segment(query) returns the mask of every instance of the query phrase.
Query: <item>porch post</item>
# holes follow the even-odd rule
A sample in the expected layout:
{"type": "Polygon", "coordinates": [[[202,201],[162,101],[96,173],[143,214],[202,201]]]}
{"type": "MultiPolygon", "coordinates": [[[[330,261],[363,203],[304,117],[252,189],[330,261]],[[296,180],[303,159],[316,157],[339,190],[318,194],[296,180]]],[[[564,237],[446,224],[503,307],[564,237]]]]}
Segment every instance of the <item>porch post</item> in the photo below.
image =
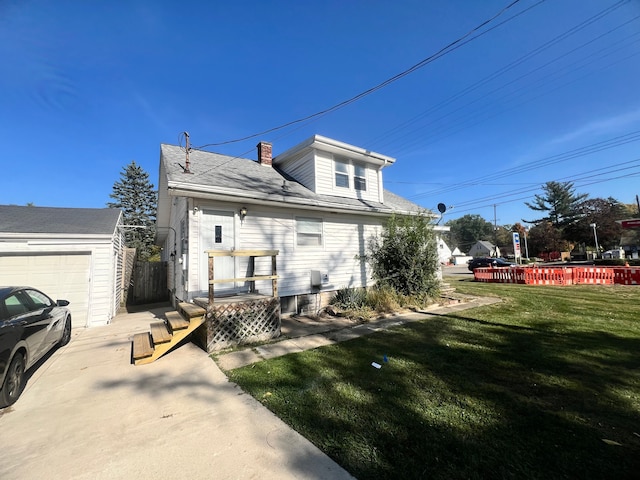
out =
{"type": "MultiPolygon", "coordinates": [[[[277,278],[273,278],[272,281],[272,285],[273,297],[276,298],[278,297],[278,295],[277,278]]],[[[276,259],[276,255],[272,255],[272,275],[275,276],[277,275],[276,259]]]]}
{"type": "Polygon", "coordinates": [[[212,307],[214,303],[214,284],[210,282],[212,282],[214,278],[214,257],[209,254],[208,261],[208,304],[212,307]]]}

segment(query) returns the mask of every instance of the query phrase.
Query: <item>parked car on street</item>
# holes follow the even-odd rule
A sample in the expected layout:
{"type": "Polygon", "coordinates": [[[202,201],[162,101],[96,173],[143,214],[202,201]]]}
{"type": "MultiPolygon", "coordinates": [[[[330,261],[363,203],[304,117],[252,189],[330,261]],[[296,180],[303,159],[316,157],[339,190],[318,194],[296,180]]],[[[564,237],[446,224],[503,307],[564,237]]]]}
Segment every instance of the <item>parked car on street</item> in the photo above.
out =
{"type": "Polygon", "coordinates": [[[507,261],[503,258],[485,257],[477,257],[469,261],[468,266],[468,270],[472,271],[477,268],[485,268],[490,266],[495,267],[508,267],[515,266],[515,264],[507,261]]]}
{"type": "Polygon", "coordinates": [[[71,338],[71,315],[68,306],[69,302],[65,300],[54,300],[38,290],[28,287],[0,287],[0,408],[11,405],[17,401],[24,388],[25,372],[53,348],[66,345],[71,338]]]}

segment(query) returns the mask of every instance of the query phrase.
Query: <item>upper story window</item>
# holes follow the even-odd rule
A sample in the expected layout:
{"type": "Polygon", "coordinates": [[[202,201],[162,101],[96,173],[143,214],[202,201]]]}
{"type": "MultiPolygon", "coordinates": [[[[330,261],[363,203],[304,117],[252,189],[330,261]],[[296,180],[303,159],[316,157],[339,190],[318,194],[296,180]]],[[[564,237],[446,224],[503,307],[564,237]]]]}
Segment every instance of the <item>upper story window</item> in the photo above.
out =
{"type": "Polygon", "coordinates": [[[349,166],[348,162],[346,162],[339,160],[335,160],[335,185],[339,187],[349,188],[349,166]]]}
{"type": "Polygon", "coordinates": [[[366,169],[363,165],[354,164],[354,189],[361,191],[366,191],[366,169]]]}
{"type": "Polygon", "coordinates": [[[366,176],[367,169],[365,165],[353,162],[347,159],[340,159],[336,158],[334,162],[335,182],[334,186],[359,191],[367,191],[367,186],[366,176]]]}

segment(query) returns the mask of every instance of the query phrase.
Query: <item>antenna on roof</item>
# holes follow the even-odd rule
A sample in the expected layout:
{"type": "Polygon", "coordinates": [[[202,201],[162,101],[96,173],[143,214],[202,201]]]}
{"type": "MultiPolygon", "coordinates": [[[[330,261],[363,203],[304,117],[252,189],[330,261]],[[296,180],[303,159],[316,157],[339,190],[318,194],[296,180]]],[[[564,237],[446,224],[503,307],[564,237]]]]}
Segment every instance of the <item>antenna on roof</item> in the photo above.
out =
{"type": "Polygon", "coordinates": [[[185,131],[184,133],[186,141],[186,148],[185,150],[186,154],[185,165],[183,168],[183,173],[187,174],[191,174],[190,167],[189,152],[190,154],[189,133],[185,131]]]}

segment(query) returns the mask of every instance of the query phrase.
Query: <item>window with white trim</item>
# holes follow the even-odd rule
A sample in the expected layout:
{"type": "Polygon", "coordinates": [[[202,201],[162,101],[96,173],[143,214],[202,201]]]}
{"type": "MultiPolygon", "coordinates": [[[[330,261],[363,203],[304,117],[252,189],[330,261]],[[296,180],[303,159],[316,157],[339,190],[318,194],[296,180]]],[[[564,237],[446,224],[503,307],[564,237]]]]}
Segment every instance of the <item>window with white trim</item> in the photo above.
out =
{"type": "Polygon", "coordinates": [[[341,160],[335,160],[335,186],[340,187],[349,188],[349,163],[341,160]]]}
{"type": "Polygon", "coordinates": [[[362,191],[366,191],[366,168],[363,166],[358,164],[354,164],[354,186],[355,190],[362,191]]]}
{"type": "Polygon", "coordinates": [[[322,219],[318,218],[298,217],[296,219],[296,244],[299,246],[322,246],[323,224],[322,219]]]}

